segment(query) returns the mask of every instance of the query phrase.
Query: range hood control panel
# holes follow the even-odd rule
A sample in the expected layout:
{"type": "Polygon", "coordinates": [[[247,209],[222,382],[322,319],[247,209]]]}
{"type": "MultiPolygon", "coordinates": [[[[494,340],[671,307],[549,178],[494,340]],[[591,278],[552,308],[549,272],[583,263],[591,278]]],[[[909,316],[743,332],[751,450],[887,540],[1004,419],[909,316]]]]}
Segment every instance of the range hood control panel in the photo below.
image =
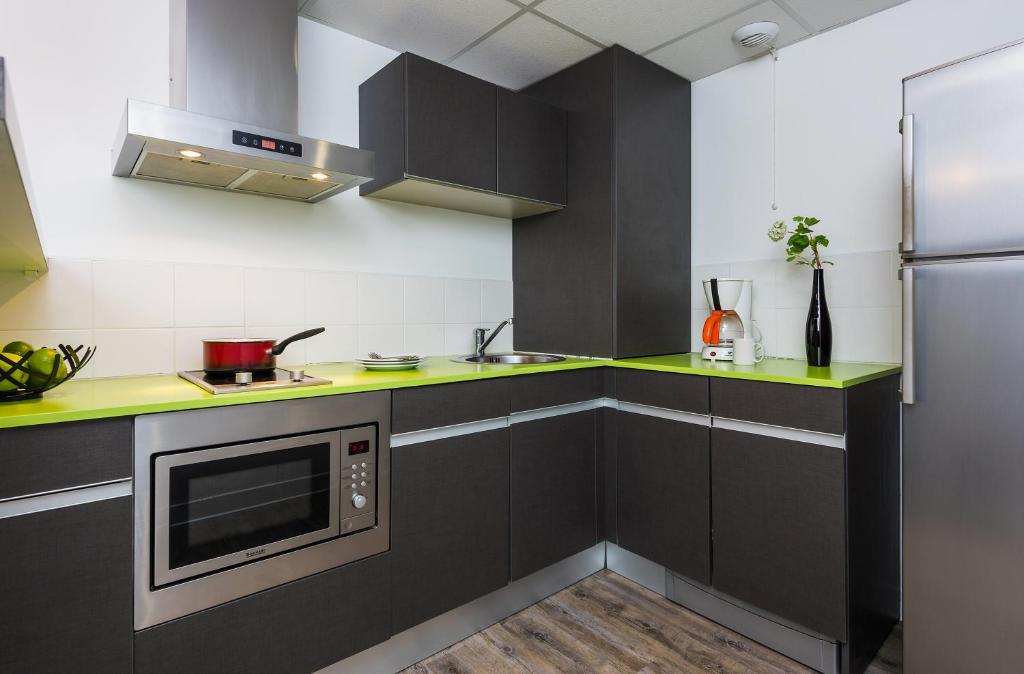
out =
{"type": "Polygon", "coordinates": [[[282,140],[238,130],[232,130],[232,140],[233,144],[299,157],[302,157],[302,144],[295,142],[282,140]]]}

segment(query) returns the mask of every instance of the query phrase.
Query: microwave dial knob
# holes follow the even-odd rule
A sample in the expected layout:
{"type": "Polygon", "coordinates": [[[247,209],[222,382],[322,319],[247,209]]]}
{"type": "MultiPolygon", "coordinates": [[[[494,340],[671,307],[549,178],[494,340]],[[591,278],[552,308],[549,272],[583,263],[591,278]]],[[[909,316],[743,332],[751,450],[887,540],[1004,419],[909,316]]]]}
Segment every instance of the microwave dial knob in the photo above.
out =
{"type": "Polygon", "coordinates": [[[357,509],[361,509],[365,507],[367,502],[366,496],[357,493],[353,495],[351,501],[353,506],[357,509]]]}

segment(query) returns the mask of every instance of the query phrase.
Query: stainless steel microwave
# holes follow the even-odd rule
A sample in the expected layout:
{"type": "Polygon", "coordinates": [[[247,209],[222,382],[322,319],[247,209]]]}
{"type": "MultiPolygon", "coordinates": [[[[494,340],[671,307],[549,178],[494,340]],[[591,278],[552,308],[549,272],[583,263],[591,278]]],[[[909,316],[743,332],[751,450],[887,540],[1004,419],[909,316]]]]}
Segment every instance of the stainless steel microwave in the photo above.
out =
{"type": "Polygon", "coordinates": [[[388,549],[389,435],[386,393],[312,399],[274,403],[141,416],[136,421],[135,473],[136,589],[136,629],[143,628],[388,549]],[[322,408],[323,415],[311,415],[309,407],[322,408]]]}

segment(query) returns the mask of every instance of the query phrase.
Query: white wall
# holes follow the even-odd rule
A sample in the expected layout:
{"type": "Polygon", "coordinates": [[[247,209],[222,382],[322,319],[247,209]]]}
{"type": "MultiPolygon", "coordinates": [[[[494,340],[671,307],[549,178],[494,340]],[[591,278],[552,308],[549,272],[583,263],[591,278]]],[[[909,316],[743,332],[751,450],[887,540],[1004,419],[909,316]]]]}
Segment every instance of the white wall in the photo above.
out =
{"type": "MultiPolygon", "coordinates": [[[[399,278],[388,290],[401,294],[427,277],[442,279],[430,287],[431,303],[447,282],[469,281],[470,294],[491,288],[484,280],[497,281],[494,292],[503,297],[510,292],[512,254],[511,221],[358,197],[357,189],[313,205],[110,176],[110,147],[127,98],[168,104],[168,1],[98,0],[94,2],[29,2],[0,0],[0,55],[6,57],[18,109],[34,194],[37,223],[45,250],[56,272],[27,287],[21,278],[0,278],[0,329],[5,335],[33,329],[36,339],[52,339],[54,330],[70,330],[119,350],[150,337],[158,355],[119,354],[120,365],[96,366],[100,374],[162,372],[194,363],[194,356],[176,356],[175,339],[194,339],[214,328],[289,328],[305,324],[317,311],[290,313],[267,324],[245,284],[229,290],[232,319],[220,318],[198,325],[181,324],[173,311],[149,310],[133,299],[126,306],[141,316],[105,313],[102,307],[117,299],[116,286],[101,280],[112,269],[125,274],[123,281],[158,292],[154,305],[175,307],[174,283],[193,264],[209,265],[203,289],[214,296],[218,283],[282,269],[292,271],[294,292],[319,272],[342,272],[336,293],[355,292],[345,273],[355,272],[367,287],[383,277],[399,278]],[[66,308],[59,296],[73,297],[81,306],[66,313],[34,307],[40,300],[66,308]],[[147,262],[143,265],[118,265],[120,261],[147,262]],[[124,330],[156,330],[160,333],[131,333],[124,330]],[[249,307],[256,315],[234,313],[249,307]]],[[[358,144],[358,84],[394,57],[395,52],[301,18],[299,22],[299,133],[348,144],[358,144]]],[[[379,350],[414,348],[432,352],[441,349],[438,334],[485,318],[457,308],[411,315],[420,323],[406,323],[402,297],[388,296],[388,320],[382,323],[359,309],[342,320],[348,326],[392,325],[379,350]],[[422,336],[396,342],[396,333],[422,336]]],[[[345,344],[328,350],[332,357],[355,355],[354,348],[373,345],[356,341],[350,330],[345,344]]],[[[299,308],[307,306],[306,297],[278,297],[299,308]]]]}
{"type": "Polygon", "coordinates": [[[802,327],[810,292],[810,271],[781,264],[782,244],[772,244],[764,234],[775,219],[805,214],[821,218],[820,228],[832,241],[828,251],[837,266],[826,271],[835,335],[834,359],[893,361],[899,360],[899,296],[895,278],[896,250],[900,235],[900,137],[896,130],[902,107],[901,78],[928,68],[1024,37],[1024,3],[1016,0],[915,0],[781,50],[777,65],[778,211],[771,210],[771,59],[766,56],[693,83],[693,245],[694,323],[699,325],[706,314],[698,281],[711,275],[742,274],[755,278],[755,317],[767,335],[769,350],[784,357],[803,357],[802,327]]]}

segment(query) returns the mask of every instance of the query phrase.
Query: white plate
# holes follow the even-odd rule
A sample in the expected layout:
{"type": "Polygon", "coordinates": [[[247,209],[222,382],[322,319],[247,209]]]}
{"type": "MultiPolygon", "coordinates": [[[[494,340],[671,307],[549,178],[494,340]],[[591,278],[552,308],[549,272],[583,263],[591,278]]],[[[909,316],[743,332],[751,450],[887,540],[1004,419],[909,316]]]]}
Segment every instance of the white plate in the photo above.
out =
{"type": "Polygon", "coordinates": [[[404,363],[383,364],[377,363],[358,363],[367,370],[378,371],[406,370],[417,369],[421,363],[417,362],[406,362],[404,363]]]}

